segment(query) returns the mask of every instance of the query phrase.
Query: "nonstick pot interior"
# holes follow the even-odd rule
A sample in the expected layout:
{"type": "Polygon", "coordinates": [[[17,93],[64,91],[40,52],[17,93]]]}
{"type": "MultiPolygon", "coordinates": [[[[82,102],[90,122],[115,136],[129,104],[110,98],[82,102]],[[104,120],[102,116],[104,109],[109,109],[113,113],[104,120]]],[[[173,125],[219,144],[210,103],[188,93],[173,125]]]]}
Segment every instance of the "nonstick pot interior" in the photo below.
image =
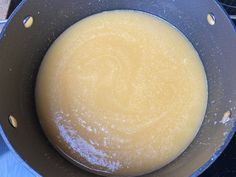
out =
{"type": "Polygon", "coordinates": [[[204,122],[199,133],[188,149],[178,158],[172,163],[158,171],[145,176],[179,177],[192,175],[196,176],[209,166],[219,155],[223,150],[230,140],[235,130],[233,118],[222,118],[225,112],[230,111],[232,117],[235,117],[236,101],[236,72],[235,68],[236,64],[236,52],[235,48],[236,40],[236,34],[233,26],[224,12],[214,0],[206,0],[202,1],[196,0],[148,0],[118,0],[44,0],[38,1],[30,0],[28,1],[24,0],[14,12],[2,34],[0,42],[0,123],[1,126],[0,131],[6,143],[15,153],[18,158],[30,169],[32,173],[52,177],[61,176],[65,177],[74,176],[96,176],[84,171],[73,165],[57,153],[47,140],[42,131],[37,118],[34,101],[34,89],[37,72],[43,57],[49,47],[56,38],[67,28],[74,23],[90,15],[107,10],[122,9],[131,9],[144,11],[156,15],[165,19],[174,25],[186,35],[198,52],[201,58],[205,68],[208,80],[209,92],[209,99],[207,111],[204,122]],[[34,22],[31,28],[25,28],[22,21],[28,16],[33,16],[34,22]],[[13,115],[16,119],[18,123],[17,128],[13,128],[9,123],[8,119],[9,115],[13,115]],[[215,16],[216,21],[215,25],[210,25],[207,20],[207,16],[209,13],[215,16]]]}

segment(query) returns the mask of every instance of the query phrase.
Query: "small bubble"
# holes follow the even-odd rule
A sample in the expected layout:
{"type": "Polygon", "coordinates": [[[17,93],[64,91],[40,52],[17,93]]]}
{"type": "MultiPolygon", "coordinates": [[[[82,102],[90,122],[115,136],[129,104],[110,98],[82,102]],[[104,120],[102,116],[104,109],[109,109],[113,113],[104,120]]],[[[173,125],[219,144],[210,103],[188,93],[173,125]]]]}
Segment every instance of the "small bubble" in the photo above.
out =
{"type": "Polygon", "coordinates": [[[226,136],[228,135],[228,132],[224,132],[223,135],[226,136]]]}

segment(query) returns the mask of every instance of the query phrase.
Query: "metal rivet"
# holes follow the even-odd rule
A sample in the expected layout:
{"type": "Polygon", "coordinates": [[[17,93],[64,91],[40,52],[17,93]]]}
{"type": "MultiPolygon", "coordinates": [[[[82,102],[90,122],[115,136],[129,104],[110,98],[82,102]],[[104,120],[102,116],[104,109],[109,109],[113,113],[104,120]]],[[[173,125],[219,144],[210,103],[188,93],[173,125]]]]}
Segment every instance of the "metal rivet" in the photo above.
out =
{"type": "Polygon", "coordinates": [[[33,24],[33,17],[32,16],[28,16],[23,20],[23,24],[25,28],[30,28],[33,24]]]}
{"type": "Polygon", "coordinates": [[[207,16],[207,20],[210,25],[215,25],[216,21],[216,19],[213,13],[209,13],[207,16]]]}
{"type": "Polygon", "coordinates": [[[18,125],[17,122],[16,118],[14,116],[10,115],[8,119],[9,119],[9,121],[12,126],[12,127],[17,128],[18,125]]]}

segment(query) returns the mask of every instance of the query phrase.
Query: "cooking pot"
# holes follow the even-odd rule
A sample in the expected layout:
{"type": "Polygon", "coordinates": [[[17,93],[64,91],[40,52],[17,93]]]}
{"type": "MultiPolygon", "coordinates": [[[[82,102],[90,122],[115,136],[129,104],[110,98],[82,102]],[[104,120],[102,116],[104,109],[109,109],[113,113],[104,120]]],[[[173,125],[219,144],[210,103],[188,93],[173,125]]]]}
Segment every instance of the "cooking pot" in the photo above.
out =
{"type": "Polygon", "coordinates": [[[203,172],[222,152],[230,141],[236,129],[235,122],[236,110],[236,34],[234,26],[220,5],[214,0],[128,0],[28,0],[23,0],[10,17],[4,26],[0,39],[0,132],[6,144],[20,161],[36,176],[46,176],[51,177],[96,176],[77,167],[66,160],[54,149],[45,136],[40,126],[35,109],[34,94],[36,76],[41,62],[47,50],[52,43],[63,31],[76,22],[90,15],[104,11],[122,9],[130,9],[143,11],[160,17],[171,23],[181,31],[190,41],[198,52],[204,66],[207,76],[209,93],[207,110],[203,124],[197,136],[192,143],[182,155],[168,165],[161,169],[145,176],[150,177],[176,177],[197,176],[203,172]]]}

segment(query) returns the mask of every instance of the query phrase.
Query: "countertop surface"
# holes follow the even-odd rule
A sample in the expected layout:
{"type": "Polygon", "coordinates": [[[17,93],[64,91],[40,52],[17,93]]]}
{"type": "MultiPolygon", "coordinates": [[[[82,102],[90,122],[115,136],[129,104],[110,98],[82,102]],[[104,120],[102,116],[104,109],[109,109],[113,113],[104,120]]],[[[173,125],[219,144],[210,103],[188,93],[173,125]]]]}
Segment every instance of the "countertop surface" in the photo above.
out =
{"type": "Polygon", "coordinates": [[[10,3],[10,0],[0,0],[0,20],[5,19],[7,15],[8,8],[10,3]]]}

